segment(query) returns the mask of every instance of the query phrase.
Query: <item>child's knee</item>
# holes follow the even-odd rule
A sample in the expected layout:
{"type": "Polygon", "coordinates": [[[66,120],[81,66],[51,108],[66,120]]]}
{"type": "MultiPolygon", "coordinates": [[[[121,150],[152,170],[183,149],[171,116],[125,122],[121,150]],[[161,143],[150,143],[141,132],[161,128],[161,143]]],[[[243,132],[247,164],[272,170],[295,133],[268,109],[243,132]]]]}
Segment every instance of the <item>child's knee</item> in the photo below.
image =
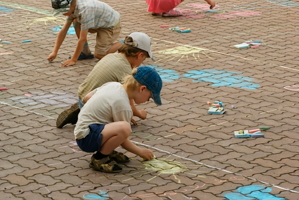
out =
{"type": "Polygon", "coordinates": [[[122,130],[121,132],[122,136],[125,136],[123,137],[128,138],[131,133],[132,129],[131,131],[131,127],[130,123],[126,122],[121,122],[120,127],[121,125],[120,129],[122,130]]]}
{"type": "Polygon", "coordinates": [[[98,59],[102,59],[105,55],[96,54],[95,52],[94,57],[98,59]]]}

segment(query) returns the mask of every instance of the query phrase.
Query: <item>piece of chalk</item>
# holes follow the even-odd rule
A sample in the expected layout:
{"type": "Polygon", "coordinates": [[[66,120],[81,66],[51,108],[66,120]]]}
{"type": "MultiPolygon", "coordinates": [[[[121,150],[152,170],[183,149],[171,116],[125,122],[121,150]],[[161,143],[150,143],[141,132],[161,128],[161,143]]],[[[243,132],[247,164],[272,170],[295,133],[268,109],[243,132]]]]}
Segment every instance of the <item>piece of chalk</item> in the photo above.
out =
{"type": "Polygon", "coordinates": [[[22,41],[22,43],[27,43],[32,41],[30,40],[26,40],[22,41]]]}
{"type": "MultiPolygon", "coordinates": [[[[143,157],[143,161],[149,161],[148,159],[144,159],[143,157]]],[[[150,160],[155,159],[156,158],[155,154],[154,157],[151,159],[150,160]]]]}
{"type": "Polygon", "coordinates": [[[2,43],[6,44],[10,44],[10,42],[8,41],[2,41],[2,43]]]}
{"type": "Polygon", "coordinates": [[[168,25],[160,25],[161,28],[168,28],[170,26],[168,25]]]}
{"type": "Polygon", "coordinates": [[[261,45],[253,45],[251,46],[249,47],[251,48],[257,48],[261,45]]]}
{"type": "Polygon", "coordinates": [[[7,90],[7,88],[3,87],[4,88],[0,88],[0,92],[2,90],[7,90]]]}
{"type": "Polygon", "coordinates": [[[267,130],[271,128],[268,127],[259,127],[260,130],[267,130]]]}

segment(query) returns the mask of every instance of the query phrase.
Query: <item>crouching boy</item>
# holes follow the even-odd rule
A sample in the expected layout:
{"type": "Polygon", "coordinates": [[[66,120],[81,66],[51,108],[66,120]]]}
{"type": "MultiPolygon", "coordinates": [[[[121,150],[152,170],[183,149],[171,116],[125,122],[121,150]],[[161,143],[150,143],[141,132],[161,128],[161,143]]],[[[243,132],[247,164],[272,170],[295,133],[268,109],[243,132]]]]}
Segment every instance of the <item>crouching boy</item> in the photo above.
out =
{"type": "Polygon", "coordinates": [[[131,129],[130,121],[133,115],[130,103],[131,99],[137,104],[143,103],[152,98],[157,105],[161,105],[160,92],[162,88],[162,81],[160,75],[152,68],[147,66],[143,66],[133,69],[132,74],[125,77],[123,85],[117,82],[109,82],[87,94],[84,99],[86,103],[79,114],[77,123],[74,132],[77,143],[81,150],[88,152],[96,152],[91,158],[90,166],[96,170],[104,172],[119,172],[123,169],[116,163],[121,163],[128,162],[129,158],[123,154],[114,150],[119,146],[121,146],[128,151],[140,156],[141,158],[149,160],[154,158],[153,152],[149,149],[140,148],[133,143],[128,139],[132,130],[131,129]]]}

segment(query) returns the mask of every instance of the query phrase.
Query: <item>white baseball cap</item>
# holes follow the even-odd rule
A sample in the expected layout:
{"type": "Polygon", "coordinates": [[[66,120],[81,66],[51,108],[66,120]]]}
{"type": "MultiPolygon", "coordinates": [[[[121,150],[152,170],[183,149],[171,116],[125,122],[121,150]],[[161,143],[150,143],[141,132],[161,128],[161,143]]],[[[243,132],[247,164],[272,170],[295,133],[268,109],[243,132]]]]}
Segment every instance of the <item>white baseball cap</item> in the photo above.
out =
{"type": "Polygon", "coordinates": [[[150,37],[146,34],[142,32],[134,32],[129,35],[127,35],[133,39],[133,42],[126,42],[126,39],[124,43],[140,49],[146,51],[151,59],[154,60],[154,58],[151,51],[151,41],[150,37]]]}

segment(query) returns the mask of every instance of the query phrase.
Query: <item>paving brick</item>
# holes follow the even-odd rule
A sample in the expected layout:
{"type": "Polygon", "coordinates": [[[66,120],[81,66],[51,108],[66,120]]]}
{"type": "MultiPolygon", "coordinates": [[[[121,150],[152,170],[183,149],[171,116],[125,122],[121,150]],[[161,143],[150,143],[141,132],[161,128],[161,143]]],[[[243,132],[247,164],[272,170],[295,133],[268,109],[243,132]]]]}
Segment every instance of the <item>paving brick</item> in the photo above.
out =
{"type": "MultiPolygon", "coordinates": [[[[282,2],[237,2],[231,1],[217,2],[219,7],[224,8],[221,13],[205,13],[203,7],[206,3],[193,0],[184,1],[177,8],[191,15],[174,18],[153,16],[147,11],[145,0],[137,0],[130,4],[114,0],[110,0],[109,4],[121,14],[122,31],[118,39],[122,39],[133,30],[147,33],[152,39],[152,50],[156,60],[145,59],[143,65],[154,65],[163,78],[162,106],[157,107],[152,101],[137,105],[138,109],[146,109],[148,113],[147,119],[141,120],[134,116],[139,125],[134,127],[130,139],[151,148],[160,162],[159,167],[167,171],[164,160],[175,161],[185,167],[183,172],[165,175],[158,170],[149,170],[139,157],[120,148],[116,149],[133,158],[130,163],[123,165],[123,172],[116,174],[107,174],[91,170],[88,165],[91,154],[83,153],[76,145],[73,133],[75,125],[67,125],[62,129],[57,129],[55,123],[58,115],[64,110],[77,101],[77,89],[99,60],[95,59],[82,60],[69,67],[61,67],[59,63],[72,55],[77,39],[75,35],[67,35],[54,63],[48,63],[46,59],[52,48],[57,34],[52,31],[54,27],[63,25],[66,17],[52,15],[52,9],[46,1],[12,0],[0,2],[0,8],[16,9],[8,12],[2,10],[1,20],[1,39],[12,42],[8,44],[1,43],[0,54],[10,52],[14,53],[1,56],[0,73],[1,87],[8,87],[6,91],[0,91],[0,137],[1,141],[0,188],[7,188],[0,194],[3,199],[82,199],[85,194],[95,194],[99,190],[108,192],[110,199],[176,199],[224,199],[224,194],[235,191],[239,186],[254,185],[266,185],[272,189],[272,194],[292,200],[297,198],[296,194],[289,189],[299,190],[297,182],[298,176],[298,111],[299,107],[297,93],[284,87],[298,84],[298,74],[296,70],[298,49],[294,46],[298,38],[294,25],[297,21],[297,5],[289,3],[286,10],[282,2]],[[261,126],[269,126],[270,130],[264,131],[265,138],[233,138],[233,130],[255,129],[261,126]],[[208,115],[206,101],[223,101],[226,111],[225,115],[208,115]],[[257,49],[237,49],[232,46],[250,39],[260,40],[263,44],[257,49]],[[190,33],[178,33],[167,28],[160,28],[161,23],[171,27],[182,26],[192,28],[190,33]],[[240,15],[232,14],[232,10],[241,13],[240,15]],[[30,43],[21,43],[27,39],[31,39],[30,43]],[[231,34],[236,28],[242,30],[231,34]],[[123,8],[130,6],[129,11],[123,8]]],[[[94,35],[88,35],[88,43],[96,44],[94,35]]]]}

